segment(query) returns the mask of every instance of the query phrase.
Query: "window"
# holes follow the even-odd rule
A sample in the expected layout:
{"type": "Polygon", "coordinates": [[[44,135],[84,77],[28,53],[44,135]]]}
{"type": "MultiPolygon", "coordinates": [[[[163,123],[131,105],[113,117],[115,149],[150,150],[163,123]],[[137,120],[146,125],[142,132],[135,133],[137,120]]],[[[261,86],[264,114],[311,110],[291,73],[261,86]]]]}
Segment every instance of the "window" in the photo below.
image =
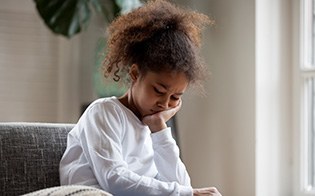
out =
{"type": "Polygon", "coordinates": [[[302,138],[301,142],[302,146],[301,151],[302,158],[301,165],[302,171],[301,175],[302,187],[302,191],[306,193],[315,193],[315,0],[303,0],[301,16],[302,20],[301,24],[301,42],[301,60],[299,72],[300,73],[301,85],[302,89],[301,94],[302,105],[301,118],[302,138]]]}

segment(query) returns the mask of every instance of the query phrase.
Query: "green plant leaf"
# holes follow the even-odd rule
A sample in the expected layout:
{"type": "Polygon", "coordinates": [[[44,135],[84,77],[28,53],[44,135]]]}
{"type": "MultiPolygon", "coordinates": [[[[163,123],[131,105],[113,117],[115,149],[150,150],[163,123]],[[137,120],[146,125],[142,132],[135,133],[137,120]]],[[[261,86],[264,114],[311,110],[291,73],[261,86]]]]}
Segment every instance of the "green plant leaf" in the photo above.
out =
{"type": "Polygon", "coordinates": [[[120,8],[114,0],[90,0],[91,3],[95,11],[96,9],[97,13],[99,13],[103,15],[106,21],[110,22],[116,17],[120,14],[120,8]]]}
{"type": "Polygon", "coordinates": [[[51,29],[54,33],[63,35],[69,38],[78,33],[84,29],[88,27],[92,13],[91,7],[98,13],[101,13],[108,22],[110,22],[116,17],[121,14],[127,13],[133,9],[141,6],[143,4],[138,0],[48,0],[34,0],[37,10],[47,26],[51,29]]]}
{"type": "Polygon", "coordinates": [[[34,0],[36,4],[36,7],[40,15],[43,19],[45,23],[51,30],[57,34],[63,35],[67,37],[71,37],[79,32],[83,29],[87,27],[91,17],[91,11],[89,5],[89,0],[48,0],[50,1],[42,0],[34,0]]]}
{"type": "Polygon", "coordinates": [[[116,4],[120,7],[121,11],[120,15],[121,14],[124,14],[129,12],[134,9],[139,7],[143,4],[138,0],[115,0],[116,4]]]}

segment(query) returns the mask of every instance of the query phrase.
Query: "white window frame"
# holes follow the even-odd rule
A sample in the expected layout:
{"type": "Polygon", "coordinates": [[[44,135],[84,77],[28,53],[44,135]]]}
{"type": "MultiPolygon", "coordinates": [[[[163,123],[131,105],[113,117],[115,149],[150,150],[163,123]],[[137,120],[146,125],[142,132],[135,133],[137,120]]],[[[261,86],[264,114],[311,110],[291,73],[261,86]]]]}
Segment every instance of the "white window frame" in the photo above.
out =
{"type": "Polygon", "coordinates": [[[297,139],[296,143],[298,148],[296,154],[296,172],[295,191],[294,195],[303,196],[315,195],[315,187],[310,187],[307,180],[308,176],[308,146],[309,142],[308,135],[308,129],[309,119],[307,118],[308,106],[307,95],[306,82],[308,78],[315,78],[315,66],[312,67],[312,62],[309,61],[308,55],[310,54],[308,50],[310,48],[311,40],[311,35],[307,32],[311,31],[311,23],[313,22],[308,19],[307,20],[307,16],[312,10],[310,2],[313,0],[299,0],[299,9],[296,16],[300,19],[298,21],[299,25],[297,25],[298,29],[296,33],[298,36],[298,55],[294,70],[296,83],[295,92],[298,96],[294,99],[296,111],[294,112],[293,117],[297,125],[295,126],[297,139]]]}

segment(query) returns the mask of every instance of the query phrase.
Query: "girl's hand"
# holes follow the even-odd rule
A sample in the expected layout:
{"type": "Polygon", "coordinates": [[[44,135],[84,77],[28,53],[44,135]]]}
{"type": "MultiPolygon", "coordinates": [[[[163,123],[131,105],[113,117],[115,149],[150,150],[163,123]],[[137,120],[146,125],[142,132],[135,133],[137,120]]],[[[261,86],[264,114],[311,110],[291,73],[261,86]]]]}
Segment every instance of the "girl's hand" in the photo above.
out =
{"type": "Polygon", "coordinates": [[[215,187],[206,187],[208,188],[203,188],[193,189],[193,196],[222,196],[219,192],[215,187]]]}
{"type": "Polygon", "coordinates": [[[148,115],[143,117],[142,122],[147,125],[148,125],[152,133],[157,132],[167,127],[166,122],[178,112],[181,107],[182,103],[181,99],[176,107],[165,110],[154,114],[148,115]]]}

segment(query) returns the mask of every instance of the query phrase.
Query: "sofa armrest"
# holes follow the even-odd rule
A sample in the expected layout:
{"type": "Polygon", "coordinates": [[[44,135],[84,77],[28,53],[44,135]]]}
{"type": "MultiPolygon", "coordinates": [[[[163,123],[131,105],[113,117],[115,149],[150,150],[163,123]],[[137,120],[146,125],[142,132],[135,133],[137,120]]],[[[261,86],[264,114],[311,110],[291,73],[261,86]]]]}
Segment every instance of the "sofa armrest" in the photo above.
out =
{"type": "Polygon", "coordinates": [[[59,163],[66,147],[67,133],[73,128],[74,124],[40,123],[0,123],[0,182],[1,192],[5,195],[18,195],[49,187],[59,186],[59,163]]]}

